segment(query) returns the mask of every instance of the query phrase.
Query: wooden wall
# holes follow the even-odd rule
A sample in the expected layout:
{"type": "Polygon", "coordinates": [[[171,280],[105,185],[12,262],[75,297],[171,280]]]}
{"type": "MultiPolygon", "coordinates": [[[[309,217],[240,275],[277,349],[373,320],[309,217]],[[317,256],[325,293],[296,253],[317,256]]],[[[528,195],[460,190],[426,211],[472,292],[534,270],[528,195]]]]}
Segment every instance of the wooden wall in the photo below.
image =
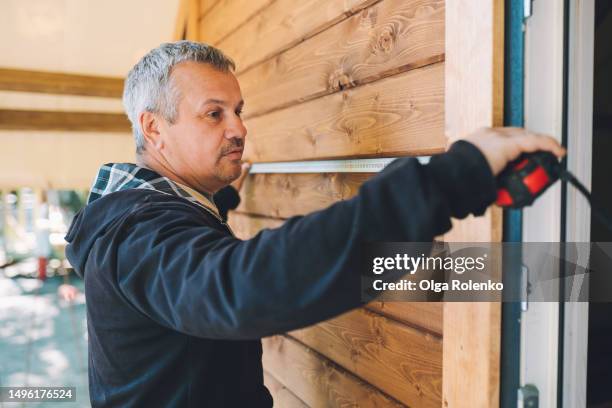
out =
{"type": "MultiPolygon", "coordinates": [[[[245,114],[247,129],[246,159],[255,162],[296,161],[315,159],[381,157],[400,155],[428,155],[443,152],[448,144],[445,128],[445,0],[219,0],[200,0],[198,40],[218,46],[237,62],[237,73],[246,103],[245,114]]],[[[266,382],[279,406],[300,407],[373,406],[441,407],[443,403],[443,355],[444,334],[443,305],[438,303],[375,303],[311,327],[264,340],[264,365],[266,382]]],[[[288,217],[313,211],[353,196],[370,174],[273,174],[249,176],[242,193],[242,204],[230,217],[230,222],[239,237],[249,238],[263,228],[276,228],[288,217]]],[[[490,224],[480,222],[476,228],[490,229],[490,224]]],[[[462,309],[449,308],[449,313],[460,314],[462,309]]]]}

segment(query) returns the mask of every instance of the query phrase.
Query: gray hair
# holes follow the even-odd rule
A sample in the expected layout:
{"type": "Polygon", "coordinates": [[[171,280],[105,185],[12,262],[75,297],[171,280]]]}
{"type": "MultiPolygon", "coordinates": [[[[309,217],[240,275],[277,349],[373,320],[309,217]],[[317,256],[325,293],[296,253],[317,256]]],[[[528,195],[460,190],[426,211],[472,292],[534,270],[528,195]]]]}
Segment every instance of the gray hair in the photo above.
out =
{"type": "Polygon", "coordinates": [[[174,123],[177,117],[177,107],[179,102],[180,94],[171,82],[171,73],[174,66],[184,61],[193,61],[208,64],[223,72],[235,71],[235,63],[218,49],[206,44],[188,41],[180,41],[172,43],[165,43],[147,53],[131,70],[125,81],[123,96],[123,104],[132,126],[137,155],[144,150],[144,137],[139,121],[139,117],[142,112],[160,113],[169,123],[174,123]]]}

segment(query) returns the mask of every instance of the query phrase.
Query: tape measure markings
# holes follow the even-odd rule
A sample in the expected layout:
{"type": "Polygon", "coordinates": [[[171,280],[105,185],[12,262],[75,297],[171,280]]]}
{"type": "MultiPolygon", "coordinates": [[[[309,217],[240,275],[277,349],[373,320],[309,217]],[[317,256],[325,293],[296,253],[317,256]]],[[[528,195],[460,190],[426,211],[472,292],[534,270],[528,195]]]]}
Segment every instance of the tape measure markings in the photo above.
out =
{"type": "MultiPolygon", "coordinates": [[[[358,159],[340,160],[306,161],[286,162],[252,163],[250,174],[280,173],[375,173],[380,171],[397,158],[397,157],[391,158],[358,159]]],[[[425,164],[429,162],[430,156],[420,156],[416,157],[420,163],[425,164]]]]}

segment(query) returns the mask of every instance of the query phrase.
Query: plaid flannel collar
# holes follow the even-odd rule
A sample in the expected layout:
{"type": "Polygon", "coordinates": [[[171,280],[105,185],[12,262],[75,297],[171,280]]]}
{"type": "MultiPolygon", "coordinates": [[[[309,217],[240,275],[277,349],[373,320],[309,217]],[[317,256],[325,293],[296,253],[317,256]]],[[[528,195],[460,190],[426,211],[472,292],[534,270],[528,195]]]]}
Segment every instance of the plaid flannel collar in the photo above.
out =
{"type": "Polygon", "coordinates": [[[141,167],[131,163],[109,163],[104,165],[99,169],[98,174],[90,191],[87,203],[88,204],[108,194],[118,191],[130,189],[145,189],[154,190],[166,194],[177,196],[185,199],[205,209],[221,221],[223,221],[211,197],[201,195],[198,199],[175,182],[149,169],[141,167]]]}

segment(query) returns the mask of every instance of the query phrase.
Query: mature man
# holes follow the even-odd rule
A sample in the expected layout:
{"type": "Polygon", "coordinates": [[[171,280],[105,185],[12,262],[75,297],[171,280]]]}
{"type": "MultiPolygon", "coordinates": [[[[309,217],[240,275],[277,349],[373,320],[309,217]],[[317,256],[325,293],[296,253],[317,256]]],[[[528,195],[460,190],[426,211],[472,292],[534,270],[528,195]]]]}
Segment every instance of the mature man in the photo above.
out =
{"type": "Polygon", "coordinates": [[[550,137],[534,135],[520,129],[482,129],[424,166],[414,159],[400,159],[362,186],[358,196],[311,215],[289,219],[280,229],[265,230],[246,242],[234,237],[222,214],[239,202],[235,189],[223,188],[240,176],[242,151],[247,132],[241,118],[243,102],[232,61],[215,48],[192,42],[165,44],[147,54],[130,72],[125,85],[124,104],[134,130],[138,164],[110,164],[102,167],[92,189],[88,204],[76,217],[67,236],[67,256],[77,272],[84,276],[88,311],[90,396],[93,406],[270,407],[273,400],[263,384],[260,338],[316,323],[361,305],[357,253],[363,241],[409,241],[428,242],[451,227],[450,218],[483,213],[496,197],[494,175],[523,151],[548,150],[562,156],[564,150],[550,137]]]}

